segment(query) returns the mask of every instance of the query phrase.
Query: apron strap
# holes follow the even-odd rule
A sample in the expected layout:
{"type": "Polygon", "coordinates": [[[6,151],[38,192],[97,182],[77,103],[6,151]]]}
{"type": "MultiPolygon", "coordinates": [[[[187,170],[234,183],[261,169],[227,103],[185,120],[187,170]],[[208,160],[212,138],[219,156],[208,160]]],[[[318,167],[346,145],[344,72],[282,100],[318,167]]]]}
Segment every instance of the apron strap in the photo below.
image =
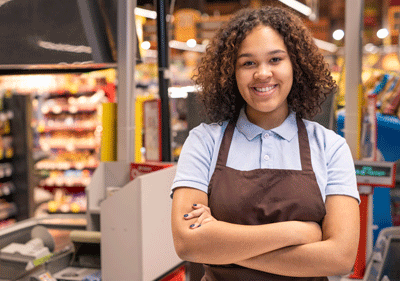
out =
{"type": "MultiPolygon", "coordinates": [[[[296,116],[298,131],[299,146],[301,163],[303,171],[312,171],[311,157],[310,150],[308,135],[303,121],[300,117],[296,116]]],[[[236,124],[236,120],[234,121],[231,120],[228,124],[223,137],[219,151],[217,160],[217,164],[221,165],[226,166],[229,151],[234,131],[236,124]]]]}
{"type": "Polygon", "coordinates": [[[299,144],[300,154],[302,169],[304,171],[312,171],[311,156],[309,142],[308,136],[305,125],[302,119],[297,115],[296,118],[298,130],[298,134],[299,144]]]}
{"type": "Polygon", "coordinates": [[[228,124],[226,129],[225,130],[223,138],[221,143],[217,160],[217,164],[221,165],[226,166],[229,151],[231,142],[233,137],[234,130],[236,125],[236,121],[231,120],[228,124]]]}

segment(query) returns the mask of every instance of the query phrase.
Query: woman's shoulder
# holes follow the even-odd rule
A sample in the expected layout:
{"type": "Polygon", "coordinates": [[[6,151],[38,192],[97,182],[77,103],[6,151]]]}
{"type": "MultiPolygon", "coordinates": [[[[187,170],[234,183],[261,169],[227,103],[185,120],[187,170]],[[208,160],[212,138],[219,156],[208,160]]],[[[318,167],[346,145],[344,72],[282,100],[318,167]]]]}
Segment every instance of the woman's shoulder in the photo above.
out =
{"type": "Polygon", "coordinates": [[[197,138],[206,139],[210,140],[215,142],[216,140],[220,139],[227,126],[228,122],[229,121],[222,121],[224,122],[206,123],[202,123],[190,130],[189,135],[189,136],[197,138]]]}
{"type": "Polygon", "coordinates": [[[311,141],[315,142],[318,146],[322,148],[327,152],[331,151],[336,148],[337,149],[343,146],[347,146],[347,143],[345,139],[333,130],[327,128],[317,122],[308,120],[304,120],[305,125],[309,136],[311,137],[311,141]]]}
{"type": "Polygon", "coordinates": [[[215,153],[217,150],[222,138],[224,130],[227,126],[227,122],[223,122],[221,123],[213,123],[209,124],[205,123],[202,123],[190,130],[189,134],[184,143],[179,159],[179,163],[191,163],[200,159],[205,163],[210,163],[213,158],[215,153]]]}

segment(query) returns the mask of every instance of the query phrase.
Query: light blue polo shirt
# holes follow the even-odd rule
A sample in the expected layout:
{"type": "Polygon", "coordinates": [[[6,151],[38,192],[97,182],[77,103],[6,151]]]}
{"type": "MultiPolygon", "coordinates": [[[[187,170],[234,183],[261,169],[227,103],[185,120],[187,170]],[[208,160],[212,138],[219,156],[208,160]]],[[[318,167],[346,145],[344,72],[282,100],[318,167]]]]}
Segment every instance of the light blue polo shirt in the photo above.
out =
{"type": "MultiPolygon", "coordinates": [[[[243,108],[236,125],[227,160],[227,166],[238,170],[269,169],[284,169],[301,170],[301,164],[295,112],[291,112],[287,118],[279,127],[269,130],[265,130],[249,121],[243,108]]],[[[324,202],[327,195],[347,195],[355,198],[360,202],[356,181],[355,169],[351,152],[344,138],[315,122],[304,120],[309,139],[312,165],[324,202]]],[[[189,135],[184,144],[178,161],[176,175],[173,182],[172,191],[176,188],[182,186],[195,188],[207,193],[209,183],[214,171],[222,138],[228,122],[208,124],[203,123],[190,131],[189,135]]],[[[300,181],[298,187],[302,189],[300,181]]]]}

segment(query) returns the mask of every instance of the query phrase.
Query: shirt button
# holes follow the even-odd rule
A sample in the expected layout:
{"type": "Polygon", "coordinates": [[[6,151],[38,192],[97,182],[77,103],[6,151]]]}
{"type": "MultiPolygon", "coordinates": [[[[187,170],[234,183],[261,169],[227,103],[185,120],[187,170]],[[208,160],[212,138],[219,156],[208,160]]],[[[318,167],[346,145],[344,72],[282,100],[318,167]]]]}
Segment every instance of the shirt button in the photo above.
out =
{"type": "Polygon", "coordinates": [[[265,155],[264,158],[265,161],[267,161],[271,158],[267,155],[265,155]]]}
{"type": "Polygon", "coordinates": [[[267,134],[266,132],[264,135],[264,138],[268,138],[269,136],[268,132],[267,134]]]}

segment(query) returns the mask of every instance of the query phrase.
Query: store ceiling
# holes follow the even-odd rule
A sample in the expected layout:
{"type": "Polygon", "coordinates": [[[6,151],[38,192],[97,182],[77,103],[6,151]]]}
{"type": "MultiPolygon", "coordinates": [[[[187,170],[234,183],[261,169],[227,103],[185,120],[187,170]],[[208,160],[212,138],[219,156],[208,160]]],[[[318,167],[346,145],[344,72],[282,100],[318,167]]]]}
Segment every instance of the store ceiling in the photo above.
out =
{"type": "Polygon", "coordinates": [[[67,63],[91,61],[92,57],[89,51],[83,47],[72,52],[75,46],[88,46],[76,1],[50,0],[31,1],[23,0],[14,0],[3,3],[0,3],[0,32],[1,36],[0,45],[0,64],[38,64],[66,62],[67,63]],[[66,49],[71,51],[62,51],[62,48],[66,49]]]}
{"type": "MultiPolygon", "coordinates": [[[[182,8],[192,8],[204,13],[211,15],[219,14],[223,15],[227,14],[231,14],[242,8],[263,5],[284,5],[277,0],[198,0],[194,1],[180,0],[166,0],[169,6],[166,11],[171,10],[171,5],[174,11],[176,11],[182,8]]],[[[400,0],[363,0],[364,7],[364,27],[365,43],[382,44],[382,40],[378,39],[376,33],[379,29],[387,27],[383,25],[388,22],[388,10],[391,5],[400,5],[400,0]]],[[[329,22],[329,30],[324,37],[329,39],[330,42],[342,45],[344,41],[340,42],[333,41],[332,34],[336,29],[345,29],[345,12],[346,0],[324,0],[319,0],[319,19],[329,22]]],[[[136,5],[155,10],[155,5],[157,0],[138,0],[136,5]]],[[[304,4],[308,2],[307,0],[296,0],[304,4]]],[[[318,32],[319,28],[317,25],[316,29],[318,32]]],[[[301,16],[306,20],[308,18],[301,16]]],[[[347,0],[351,2],[352,0],[347,0]]]]}
{"type": "MultiPolygon", "coordinates": [[[[61,0],[0,0],[0,65],[21,64],[42,64],[96,62],[109,62],[107,61],[96,61],[88,48],[92,45],[87,39],[83,24],[77,2],[82,0],[69,1],[61,0]]],[[[175,11],[184,8],[192,8],[208,14],[231,14],[244,7],[254,6],[258,4],[265,5],[278,3],[278,0],[233,0],[229,1],[217,0],[198,0],[194,1],[180,0],[170,0],[166,11],[170,11],[172,6],[175,11]]],[[[324,17],[329,19],[331,32],[337,28],[344,29],[344,12],[345,0],[328,0],[319,2],[320,7],[319,12],[320,18],[324,17]]],[[[377,26],[380,26],[382,10],[382,3],[390,0],[364,0],[365,6],[374,6],[376,11],[377,26]]],[[[154,2],[162,0],[137,0],[137,6],[155,10],[154,2]]],[[[107,11],[111,4],[115,4],[119,0],[104,0],[87,2],[102,2],[108,4],[107,11]]],[[[111,27],[115,29],[116,21],[109,12],[111,27]]],[[[301,0],[304,4],[307,0],[301,0]]],[[[99,31],[98,35],[103,33],[99,31]]]]}
{"type": "MultiPolygon", "coordinates": [[[[211,15],[216,13],[221,14],[231,14],[242,8],[260,5],[284,5],[277,0],[198,0],[194,1],[180,0],[169,0],[168,3],[167,11],[169,11],[172,4],[174,11],[184,8],[191,8],[196,9],[203,13],[211,15]]],[[[344,16],[345,0],[319,0],[319,13],[320,17],[324,17],[332,21],[332,25],[344,28],[344,16]]],[[[155,10],[156,8],[155,4],[157,0],[137,0],[137,6],[155,10]]],[[[371,2],[376,2],[380,3],[384,0],[364,0],[366,5],[371,2]]],[[[306,0],[296,0],[302,3],[306,5],[306,0]]]]}
{"type": "MultiPolygon", "coordinates": [[[[201,8],[205,10],[200,12],[207,12],[207,10],[220,6],[221,8],[225,6],[224,4],[232,5],[239,8],[243,7],[247,7],[253,5],[263,5],[274,4],[278,2],[278,0],[198,0],[194,1],[180,0],[170,0],[168,1],[164,1],[168,6],[173,5],[175,10],[181,8],[191,8],[197,9],[201,8]]],[[[319,1],[320,13],[325,14],[332,12],[336,14],[342,12],[344,6],[345,0],[325,0],[323,1],[319,1]]],[[[156,3],[157,0],[137,0],[137,6],[142,7],[146,6],[155,9],[156,3]]],[[[306,4],[306,0],[296,0],[304,4],[306,4]]],[[[224,14],[229,11],[220,10],[219,13],[224,14]]],[[[382,3],[382,0],[378,1],[382,3]]]]}

